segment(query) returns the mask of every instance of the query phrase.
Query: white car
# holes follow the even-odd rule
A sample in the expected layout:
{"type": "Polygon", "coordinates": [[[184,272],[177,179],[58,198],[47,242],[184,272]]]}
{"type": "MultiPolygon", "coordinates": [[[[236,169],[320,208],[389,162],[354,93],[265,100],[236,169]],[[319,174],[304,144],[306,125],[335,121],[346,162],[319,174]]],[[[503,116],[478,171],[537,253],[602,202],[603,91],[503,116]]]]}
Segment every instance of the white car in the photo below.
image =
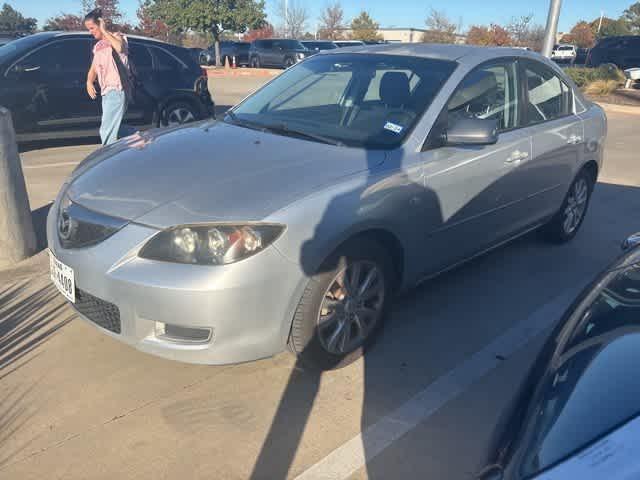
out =
{"type": "Polygon", "coordinates": [[[553,49],[551,56],[552,60],[557,61],[567,61],[571,63],[575,62],[577,55],[577,50],[576,46],[572,45],[560,45],[553,49]]]}

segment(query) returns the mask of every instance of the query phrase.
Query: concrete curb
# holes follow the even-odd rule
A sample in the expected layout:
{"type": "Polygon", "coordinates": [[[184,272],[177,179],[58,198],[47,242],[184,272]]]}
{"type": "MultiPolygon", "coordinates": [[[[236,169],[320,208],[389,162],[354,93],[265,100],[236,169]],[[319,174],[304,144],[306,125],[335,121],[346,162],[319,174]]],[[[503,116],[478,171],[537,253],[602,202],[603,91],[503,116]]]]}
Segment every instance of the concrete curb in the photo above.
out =
{"type": "Polygon", "coordinates": [[[277,69],[255,68],[237,68],[233,69],[229,68],[212,68],[202,67],[207,73],[208,78],[217,77],[235,77],[239,76],[250,77],[254,77],[277,76],[285,70],[277,69]]]}

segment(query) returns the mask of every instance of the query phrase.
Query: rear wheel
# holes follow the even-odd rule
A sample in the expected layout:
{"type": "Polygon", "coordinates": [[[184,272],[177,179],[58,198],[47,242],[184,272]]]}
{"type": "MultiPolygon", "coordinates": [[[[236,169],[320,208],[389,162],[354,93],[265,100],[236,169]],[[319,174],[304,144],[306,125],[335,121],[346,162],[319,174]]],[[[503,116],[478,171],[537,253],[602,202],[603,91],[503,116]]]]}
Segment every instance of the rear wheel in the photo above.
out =
{"type": "Polygon", "coordinates": [[[317,274],[312,277],[300,301],[294,316],[289,342],[289,347],[302,363],[313,369],[324,370],[342,367],[358,359],[372,343],[381,327],[390,302],[392,291],[392,266],[386,251],[376,242],[364,239],[345,245],[327,260],[317,274]]]}
{"type": "Polygon", "coordinates": [[[572,239],[577,233],[584,220],[588,207],[595,180],[591,172],[584,168],[575,178],[568,192],[560,209],[548,224],[544,227],[543,231],[547,239],[555,243],[563,243],[572,239]]]}
{"type": "Polygon", "coordinates": [[[182,101],[175,101],[169,103],[163,110],[160,121],[160,126],[166,127],[179,125],[191,122],[197,120],[198,116],[198,112],[194,106],[188,102],[182,101]]]}
{"type": "Polygon", "coordinates": [[[251,58],[250,65],[253,68],[260,68],[260,61],[258,57],[256,56],[255,56],[251,58]]]}

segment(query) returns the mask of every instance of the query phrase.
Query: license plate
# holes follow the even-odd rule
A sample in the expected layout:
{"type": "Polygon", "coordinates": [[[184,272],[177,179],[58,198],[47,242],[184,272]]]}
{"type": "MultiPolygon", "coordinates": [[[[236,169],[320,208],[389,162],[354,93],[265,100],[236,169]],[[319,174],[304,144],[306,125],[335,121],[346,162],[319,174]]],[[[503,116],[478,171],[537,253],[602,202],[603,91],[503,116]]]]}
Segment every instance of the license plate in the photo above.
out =
{"type": "Polygon", "coordinates": [[[63,296],[73,303],[75,303],[75,287],[74,272],[72,268],[66,265],[57,259],[51,251],[49,251],[50,263],[50,272],[51,280],[63,296]]]}

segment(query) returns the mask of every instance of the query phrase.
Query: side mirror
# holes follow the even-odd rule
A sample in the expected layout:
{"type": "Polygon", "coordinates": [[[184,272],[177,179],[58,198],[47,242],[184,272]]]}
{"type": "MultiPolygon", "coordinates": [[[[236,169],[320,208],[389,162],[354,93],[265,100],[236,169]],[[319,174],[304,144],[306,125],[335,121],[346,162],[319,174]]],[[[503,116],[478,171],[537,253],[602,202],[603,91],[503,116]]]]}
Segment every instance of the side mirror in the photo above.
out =
{"type": "Polygon", "coordinates": [[[632,235],[625,239],[621,246],[622,250],[624,251],[628,251],[636,247],[640,246],[640,232],[639,232],[632,235]]]}
{"type": "Polygon", "coordinates": [[[460,118],[448,128],[445,133],[445,141],[446,145],[484,145],[495,144],[498,139],[498,121],[494,119],[464,118],[460,118]]]}

